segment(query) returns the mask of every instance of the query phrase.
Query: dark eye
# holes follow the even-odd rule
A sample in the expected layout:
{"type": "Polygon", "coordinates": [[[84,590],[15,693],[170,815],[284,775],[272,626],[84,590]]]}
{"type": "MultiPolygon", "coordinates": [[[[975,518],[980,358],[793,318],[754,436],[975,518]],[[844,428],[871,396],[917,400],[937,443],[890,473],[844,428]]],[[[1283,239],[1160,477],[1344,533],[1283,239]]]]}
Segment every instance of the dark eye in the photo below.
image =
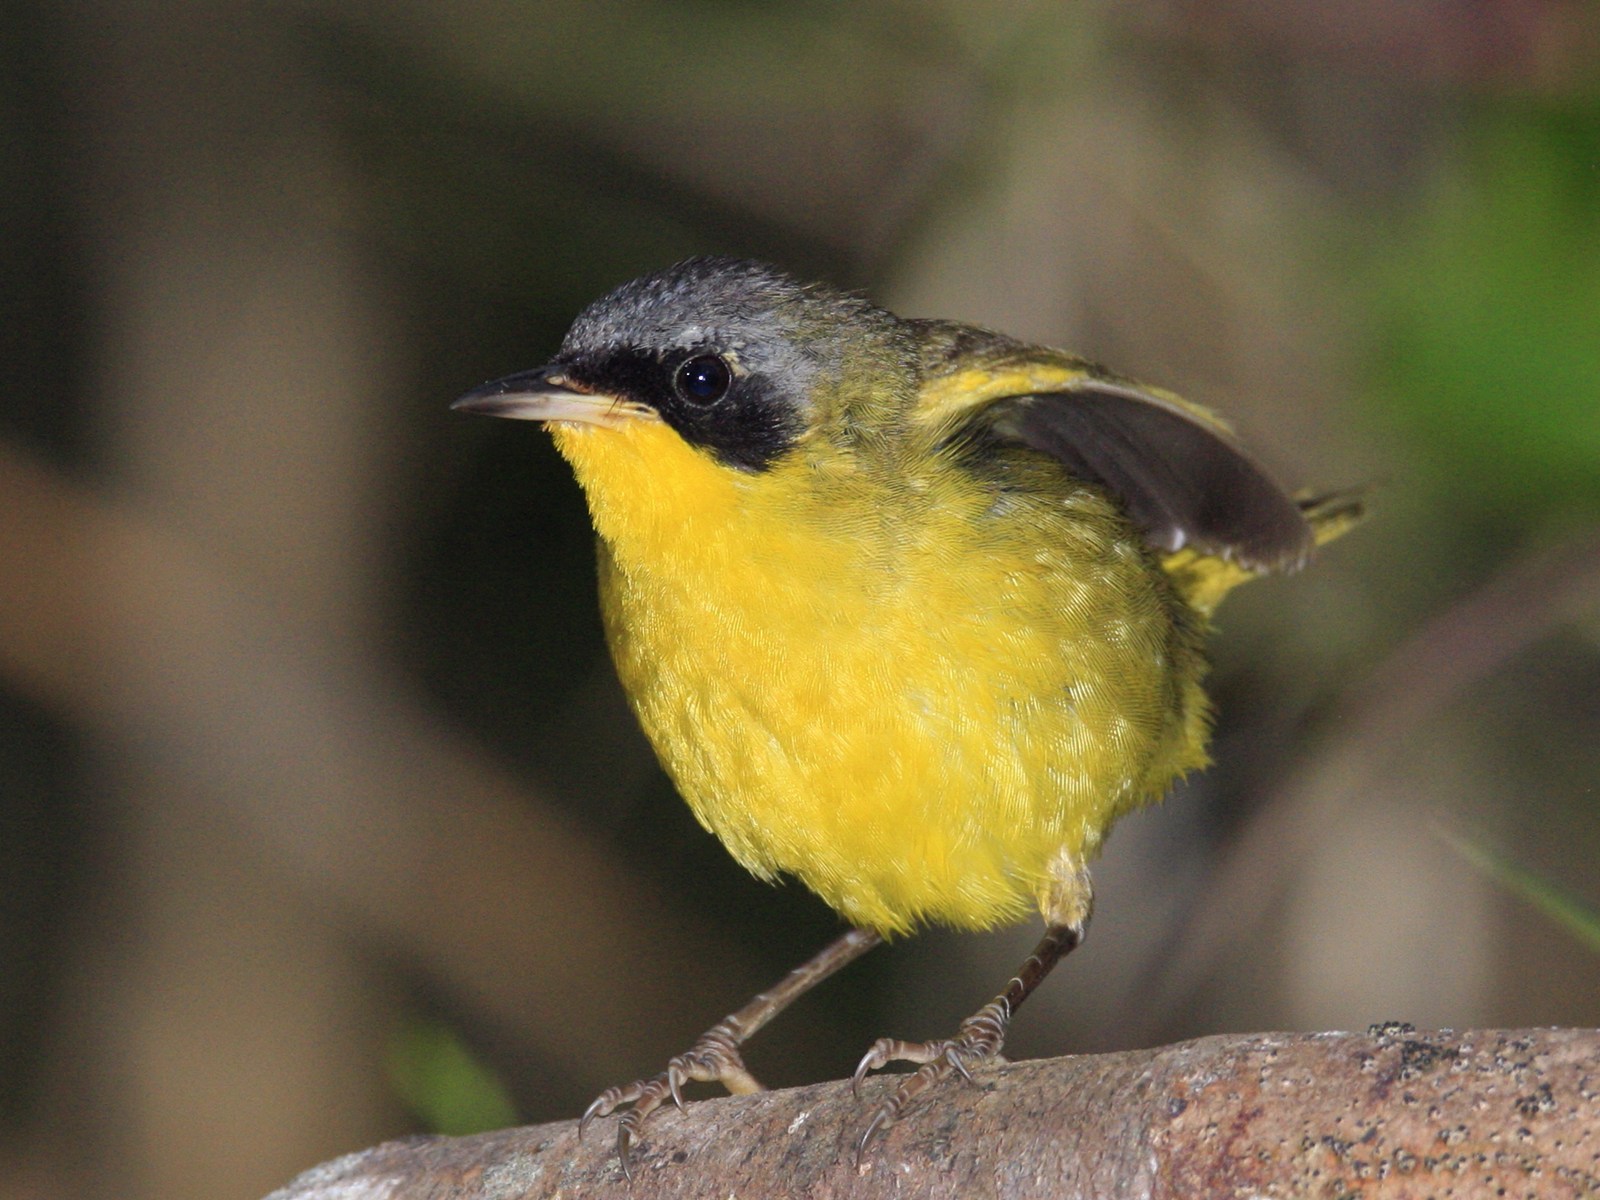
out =
{"type": "Polygon", "coordinates": [[[719,400],[725,395],[732,383],[732,370],[720,356],[707,354],[696,356],[685,361],[677,369],[674,376],[675,388],[683,399],[696,404],[709,405],[719,400]]]}

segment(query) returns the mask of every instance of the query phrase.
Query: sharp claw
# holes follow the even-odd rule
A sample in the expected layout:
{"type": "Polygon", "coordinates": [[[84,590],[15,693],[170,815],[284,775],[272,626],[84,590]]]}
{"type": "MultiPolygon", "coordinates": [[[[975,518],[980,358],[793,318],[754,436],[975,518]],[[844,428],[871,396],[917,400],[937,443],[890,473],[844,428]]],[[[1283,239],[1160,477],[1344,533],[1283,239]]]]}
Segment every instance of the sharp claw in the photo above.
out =
{"type": "Polygon", "coordinates": [[[874,1066],[873,1060],[874,1054],[870,1051],[861,1060],[853,1075],[852,1082],[853,1097],[858,1101],[861,1096],[860,1088],[864,1079],[874,1066]]]}
{"type": "Polygon", "coordinates": [[[895,1050],[896,1043],[886,1038],[880,1038],[872,1046],[860,1061],[852,1078],[852,1093],[858,1101],[861,1095],[860,1087],[871,1071],[880,1069],[896,1059],[895,1050]]]}
{"type": "Polygon", "coordinates": [[[632,1170],[630,1156],[632,1138],[628,1125],[624,1122],[619,1128],[617,1139],[617,1149],[621,1170],[625,1180],[632,1182],[632,1170]]]}
{"type": "Polygon", "coordinates": [[[953,1047],[946,1051],[945,1060],[969,1085],[975,1082],[964,1060],[963,1055],[953,1047]]]}
{"type": "Polygon", "coordinates": [[[580,1141],[591,1122],[597,1118],[608,1114],[607,1095],[603,1094],[593,1101],[586,1109],[580,1119],[578,1134],[580,1141]]]}
{"type": "Polygon", "coordinates": [[[665,1071],[650,1080],[636,1082],[625,1087],[608,1089],[589,1105],[579,1120],[579,1138],[596,1118],[608,1116],[624,1108],[618,1128],[616,1148],[624,1177],[631,1180],[633,1168],[632,1150],[651,1115],[669,1099],[680,1112],[684,1110],[683,1085],[691,1081],[719,1081],[733,1089],[729,1082],[730,1075],[735,1085],[742,1079],[755,1083],[745,1070],[736,1047],[713,1045],[709,1051],[696,1047],[670,1061],[665,1071]]]}
{"type": "Polygon", "coordinates": [[[860,1167],[864,1155],[871,1142],[892,1124],[894,1119],[890,1114],[893,1099],[876,1112],[856,1144],[855,1153],[856,1167],[860,1167]]]}
{"type": "Polygon", "coordinates": [[[856,1160],[858,1167],[872,1142],[896,1121],[901,1111],[926,1092],[954,1073],[970,1084],[976,1084],[971,1067],[998,1059],[999,1044],[1004,1034],[1004,1021],[996,1021],[997,1028],[993,1030],[981,1026],[981,1015],[963,1024],[955,1037],[948,1040],[912,1043],[880,1038],[861,1060],[852,1079],[852,1091],[859,1099],[861,1083],[868,1073],[891,1062],[902,1061],[920,1064],[917,1070],[902,1080],[892,1095],[878,1107],[856,1145],[856,1160]]]}

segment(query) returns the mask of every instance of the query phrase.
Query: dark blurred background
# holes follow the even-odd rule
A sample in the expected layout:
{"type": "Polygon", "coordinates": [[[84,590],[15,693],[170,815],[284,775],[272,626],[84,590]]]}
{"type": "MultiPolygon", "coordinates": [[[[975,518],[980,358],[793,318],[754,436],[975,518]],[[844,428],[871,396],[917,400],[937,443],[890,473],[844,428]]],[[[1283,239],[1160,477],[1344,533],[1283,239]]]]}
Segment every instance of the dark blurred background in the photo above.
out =
{"type": "MultiPolygon", "coordinates": [[[[321,1158],[435,1124],[471,1058],[500,1080],[524,1121],[574,1116],[597,1090],[644,1073],[835,933],[834,917],[801,890],[747,880],[676,801],[627,714],[601,645],[582,498],[540,429],[449,414],[448,401],[480,380],[542,363],[578,307],[625,278],[695,252],[747,253],[858,288],[903,313],[968,319],[1080,351],[1223,410],[1281,479],[1316,486],[1375,481],[1374,518],[1298,577],[1252,584],[1223,610],[1216,647],[1217,767],[1119,828],[1102,863],[1093,936],[1018,1020],[1016,1056],[1120,1048],[1230,1030],[1596,1023],[1600,959],[1458,843],[1594,904],[1600,727],[1600,15],[1586,0],[1381,3],[608,0],[54,5],[12,0],[0,16],[0,301],[0,1197],[255,1198],[321,1158]]],[[[1036,935],[1026,927],[985,936],[933,933],[873,953],[753,1044],[750,1064],[773,1084],[842,1076],[875,1035],[942,1035],[1000,985],[1036,935]]]]}

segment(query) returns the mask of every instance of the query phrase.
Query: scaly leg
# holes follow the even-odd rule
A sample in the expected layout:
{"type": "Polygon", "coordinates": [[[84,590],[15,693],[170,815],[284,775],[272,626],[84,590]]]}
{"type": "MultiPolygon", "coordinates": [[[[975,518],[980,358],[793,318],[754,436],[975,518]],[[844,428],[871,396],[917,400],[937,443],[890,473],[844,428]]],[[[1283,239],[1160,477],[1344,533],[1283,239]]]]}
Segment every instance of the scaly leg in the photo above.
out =
{"type": "Polygon", "coordinates": [[[621,1118],[616,1145],[625,1177],[631,1178],[630,1150],[649,1116],[668,1099],[682,1109],[681,1087],[686,1081],[719,1082],[735,1095],[764,1090],[745,1065],[737,1048],[807,991],[882,941],[875,932],[853,928],[750,1002],[709,1029],[686,1052],[671,1059],[665,1071],[655,1077],[605,1091],[588,1107],[580,1121],[580,1137],[593,1119],[611,1114],[622,1106],[633,1105],[621,1118]]]}
{"type": "Polygon", "coordinates": [[[868,1073],[897,1060],[922,1064],[917,1071],[905,1078],[893,1095],[878,1107],[857,1144],[858,1160],[872,1140],[895,1122],[906,1107],[920,1095],[955,1072],[971,1082],[970,1066],[998,1058],[1012,1015],[1062,957],[1080,944],[1085,930],[1086,915],[1076,925],[1050,925],[1041,941],[1002,993],[961,1024],[954,1038],[918,1043],[886,1038],[879,1039],[862,1059],[852,1081],[859,1096],[859,1085],[868,1073]]]}

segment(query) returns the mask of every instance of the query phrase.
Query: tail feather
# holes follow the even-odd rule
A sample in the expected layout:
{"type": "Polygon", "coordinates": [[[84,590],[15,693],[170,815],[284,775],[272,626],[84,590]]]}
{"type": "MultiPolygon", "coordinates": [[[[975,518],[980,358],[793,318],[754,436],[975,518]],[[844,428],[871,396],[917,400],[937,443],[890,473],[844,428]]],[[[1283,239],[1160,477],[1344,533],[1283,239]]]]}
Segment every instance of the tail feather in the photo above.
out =
{"type": "MultiPolygon", "coordinates": [[[[1252,569],[1216,556],[1185,548],[1165,556],[1161,564],[1181,594],[1202,615],[1209,617],[1233,588],[1266,572],[1252,569]]],[[[1365,485],[1316,494],[1302,492],[1295,497],[1304,518],[1311,527],[1316,545],[1320,546],[1341,536],[1363,520],[1367,514],[1365,500],[1369,488],[1365,485]]]]}

